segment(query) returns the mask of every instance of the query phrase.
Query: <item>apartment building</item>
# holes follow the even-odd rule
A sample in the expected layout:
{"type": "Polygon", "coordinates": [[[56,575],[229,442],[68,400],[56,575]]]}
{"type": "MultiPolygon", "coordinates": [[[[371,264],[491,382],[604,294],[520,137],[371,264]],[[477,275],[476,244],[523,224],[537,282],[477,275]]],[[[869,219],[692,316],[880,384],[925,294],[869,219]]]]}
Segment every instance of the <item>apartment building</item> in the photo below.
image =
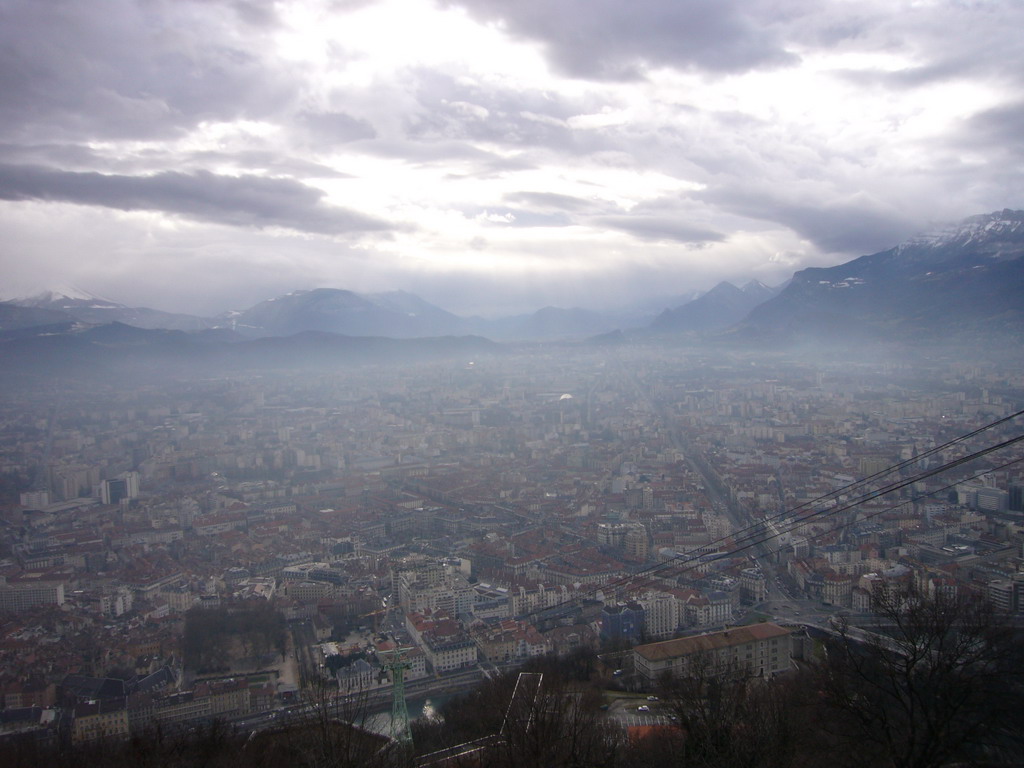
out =
{"type": "Polygon", "coordinates": [[[641,680],[648,685],[653,685],[665,674],[681,677],[696,674],[699,668],[702,674],[722,675],[740,672],[750,676],[766,677],[786,671],[789,667],[792,648],[791,631],[770,623],[762,623],[696,636],[670,640],[638,646],[633,649],[634,669],[641,680]]]}

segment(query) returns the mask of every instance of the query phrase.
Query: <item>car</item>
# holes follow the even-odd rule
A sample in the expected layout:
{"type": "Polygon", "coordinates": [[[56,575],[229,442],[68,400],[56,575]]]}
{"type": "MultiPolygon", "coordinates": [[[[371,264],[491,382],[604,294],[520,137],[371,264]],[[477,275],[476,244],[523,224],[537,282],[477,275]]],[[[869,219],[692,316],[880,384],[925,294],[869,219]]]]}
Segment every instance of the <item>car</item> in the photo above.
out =
{"type": "Polygon", "coordinates": [[[659,700],[657,696],[652,695],[647,697],[647,701],[654,702],[655,702],[659,700]]]}
{"type": "Polygon", "coordinates": [[[641,712],[648,712],[650,711],[650,707],[646,705],[641,705],[636,709],[641,712]]]}
{"type": "Polygon", "coordinates": [[[620,676],[623,674],[624,670],[622,669],[617,669],[613,671],[613,676],[620,676]]]}

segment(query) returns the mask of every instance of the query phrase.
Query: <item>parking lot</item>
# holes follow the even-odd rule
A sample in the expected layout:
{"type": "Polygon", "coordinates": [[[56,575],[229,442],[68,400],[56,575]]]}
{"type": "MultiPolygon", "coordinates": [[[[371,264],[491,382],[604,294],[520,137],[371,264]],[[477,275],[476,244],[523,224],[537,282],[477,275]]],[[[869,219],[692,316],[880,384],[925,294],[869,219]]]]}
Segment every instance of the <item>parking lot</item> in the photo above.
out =
{"type": "Polygon", "coordinates": [[[617,722],[626,727],[641,726],[670,725],[674,723],[673,716],[666,705],[659,701],[650,701],[645,697],[630,696],[616,699],[609,703],[607,714],[617,722]],[[640,707],[647,707],[641,711],[640,707]]]}

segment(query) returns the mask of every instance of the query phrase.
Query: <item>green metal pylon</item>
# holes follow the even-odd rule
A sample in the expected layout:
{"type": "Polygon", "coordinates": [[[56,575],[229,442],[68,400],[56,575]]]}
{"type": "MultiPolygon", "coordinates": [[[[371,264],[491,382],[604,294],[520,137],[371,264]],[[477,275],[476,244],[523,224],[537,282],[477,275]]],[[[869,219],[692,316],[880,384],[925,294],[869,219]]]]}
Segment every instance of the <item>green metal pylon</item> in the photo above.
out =
{"type": "Polygon", "coordinates": [[[406,670],[411,668],[411,663],[405,660],[400,649],[396,647],[391,660],[384,664],[384,668],[392,672],[393,684],[392,729],[392,737],[399,745],[412,747],[412,737],[404,689],[404,674],[406,670]]]}

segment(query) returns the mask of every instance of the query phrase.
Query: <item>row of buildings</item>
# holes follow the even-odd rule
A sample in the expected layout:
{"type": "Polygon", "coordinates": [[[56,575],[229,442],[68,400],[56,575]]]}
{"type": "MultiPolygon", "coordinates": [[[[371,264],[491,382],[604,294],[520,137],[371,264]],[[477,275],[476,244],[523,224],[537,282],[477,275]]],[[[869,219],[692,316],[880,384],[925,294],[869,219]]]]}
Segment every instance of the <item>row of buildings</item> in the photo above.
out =
{"type": "MultiPolygon", "coordinates": [[[[1013,465],[976,477],[968,472],[917,482],[894,498],[871,498],[836,514],[814,501],[828,495],[841,508],[848,484],[903,461],[908,473],[962,457],[969,445],[932,450],[1010,412],[1024,387],[1019,371],[946,362],[924,375],[895,366],[708,359],[694,353],[642,355],[624,351],[613,365],[602,352],[582,348],[571,355],[535,353],[463,365],[424,364],[401,376],[371,368],[324,375],[179,383],[133,391],[69,392],[57,409],[43,391],[0,402],[0,470],[16,489],[0,510],[0,691],[43,691],[68,675],[149,674],[165,665],[180,668],[184,616],[190,610],[267,600],[291,622],[310,622],[319,641],[343,642],[354,629],[387,630],[428,675],[603,643],[641,645],[724,628],[764,601],[768,580],[780,576],[807,598],[857,612],[868,610],[875,584],[911,580],[925,590],[968,589],[986,593],[1006,609],[1023,612],[1021,474],[1013,465]],[[757,522],[771,551],[769,573],[735,550],[743,535],[742,518],[757,522]]],[[[381,678],[377,653],[346,665],[353,675],[381,678]]]]}

